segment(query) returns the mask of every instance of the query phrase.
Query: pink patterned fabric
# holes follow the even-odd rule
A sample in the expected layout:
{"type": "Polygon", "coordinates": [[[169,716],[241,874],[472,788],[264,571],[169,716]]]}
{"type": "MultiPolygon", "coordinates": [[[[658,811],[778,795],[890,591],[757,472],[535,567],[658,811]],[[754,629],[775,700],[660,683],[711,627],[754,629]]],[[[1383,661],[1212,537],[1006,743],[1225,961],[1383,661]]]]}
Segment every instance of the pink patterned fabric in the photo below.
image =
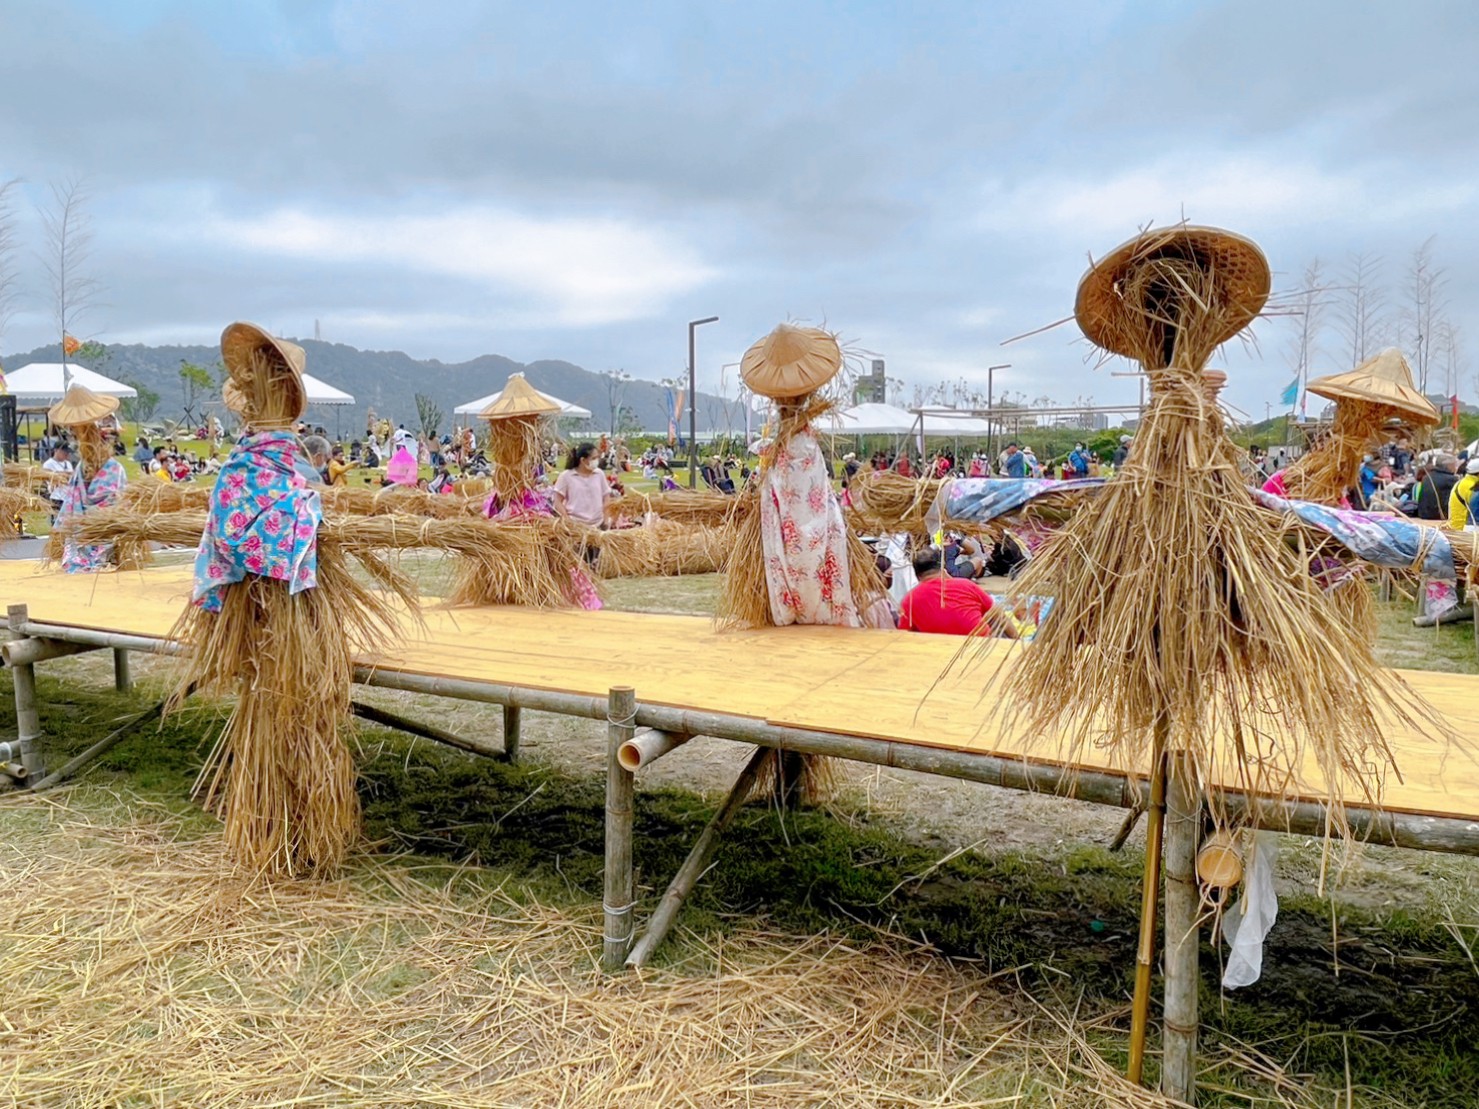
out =
{"type": "MultiPolygon", "coordinates": [[[[78,524],[88,511],[108,507],[116,502],[126,482],[126,471],[117,460],[110,458],[105,461],[91,479],[84,479],[82,467],[77,467],[65,492],[56,517],[56,527],[64,531],[78,524]]],[[[64,542],[62,569],[68,573],[95,572],[108,566],[113,549],[112,543],[86,545],[75,542],[69,535],[64,542]]]]}
{"type": "Polygon", "coordinates": [[[830,475],[814,435],[808,429],[777,445],[772,464],[761,479],[760,498],[762,542],[772,617],[779,627],[795,623],[859,627],[862,621],[852,602],[846,527],[840,507],[833,498],[830,475]]]}

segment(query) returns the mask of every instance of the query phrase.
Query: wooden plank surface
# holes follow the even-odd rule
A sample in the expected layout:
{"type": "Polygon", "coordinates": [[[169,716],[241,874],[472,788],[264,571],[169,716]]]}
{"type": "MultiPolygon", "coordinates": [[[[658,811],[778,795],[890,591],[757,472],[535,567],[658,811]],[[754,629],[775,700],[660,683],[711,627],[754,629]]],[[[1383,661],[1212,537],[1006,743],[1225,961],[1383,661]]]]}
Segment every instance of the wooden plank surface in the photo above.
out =
{"type": "MultiPolygon", "coordinates": [[[[380,669],[604,697],[612,686],[632,685],[640,701],[760,719],[788,726],[1054,763],[1064,757],[1054,737],[1028,737],[999,713],[990,679],[998,667],[1012,665],[1011,648],[997,641],[964,666],[957,659],[961,639],[890,632],[807,627],[719,633],[708,618],[615,612],[543,611],[515,608],[445,609],[428,599],[422,629],[408,619],[402,637],[360,662],[380,669]]],[[[64,575],[19,562],[0,562],[0,582],[7,604],[26,603],[33,621],[153,636],[168,635],[187,600],[191,581],[189,567],[88,575],[64,575]]],[[[1386,782],[1382,803],[1390,809],[1479,820],[1479,762],[1467,751],[1448,750],[1429,737],[1393,726],[1389,736],[1403,780],[1386,782]]],[[[1407,670],[1398,673],[1463,735],[1479,735],[1479,677],[1407,670]]],[[[1078,752],[1076,766],[1127,773],[1103,751],[1078,752]]],[[[1319,772],[1307,759],[1296,796],[1321,798],[1319,772]]]]}

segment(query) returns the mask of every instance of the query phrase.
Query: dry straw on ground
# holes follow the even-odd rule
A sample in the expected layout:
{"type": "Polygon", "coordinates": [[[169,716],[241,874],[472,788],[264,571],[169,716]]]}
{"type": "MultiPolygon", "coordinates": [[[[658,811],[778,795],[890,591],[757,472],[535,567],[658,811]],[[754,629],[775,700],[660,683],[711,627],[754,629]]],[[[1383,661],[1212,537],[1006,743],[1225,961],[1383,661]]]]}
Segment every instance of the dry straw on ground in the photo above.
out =
{"type": "MultiPolygon", "coordinates": [[[[341,881],[257,884],[229,873],[219,836],[193,839],[173,816],[147,814],[139,798],[122,798],[143,822],[126,827],[89,823],[83,811],[54,796],[6,802],[38,834],[0,842],[0,980],[7,984],[0,1026],[0,1098],[8,1103],[98,1109],[123,1105],[256,1106],[692,1106],[696,1109],[908,1106],[1050,1106],[1065,1109],[1157,1109],[1171,1104],[1118,1078],[1085,1040],[1105,1031],[964,966],[882,944],[744,932],[698,947],[677,968],[607,979],[596,970],[601,917],[597,904],[573,914],[507,895],[474,872],[393,859],[355,858],[341,881]]],[[[1330,1105],[1251,1053],[1227,1073],[1269,1069],[1262,1105],[1330,1105]]]]}

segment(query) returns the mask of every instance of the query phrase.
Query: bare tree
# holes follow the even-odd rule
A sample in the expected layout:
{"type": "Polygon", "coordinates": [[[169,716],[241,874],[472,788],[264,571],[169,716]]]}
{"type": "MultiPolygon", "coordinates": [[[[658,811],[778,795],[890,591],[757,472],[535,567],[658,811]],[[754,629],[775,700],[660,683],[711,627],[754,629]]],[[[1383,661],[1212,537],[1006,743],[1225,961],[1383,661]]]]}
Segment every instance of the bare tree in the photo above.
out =
{"type": "Polygon", "coordinates": [[[14,201],[21,180],[17,178],[0,183],[0,337],[2,337],[8,324],[14,313],[19,290],[19,272],[16,260],[16,215],[14,201]]]}
{"type": "Polygon", "coordinates": [[[1310,370],[1318,354],[1318,336],[1322,327],[1325,311],[1329,304],[1328,291],[1323,284],[1322,265],[1318,257],[1308,265],[1303,276],[1303,286],[1293,299],[1293,317],[1297,330],[1290,347],[1301,393],[1308,380],[1310,370]]]}
{"type": "Polygon", "coordinates": [[[1445,316],[1438,324],[1433,350],[1435,365],[1443,374],[1443,395],[1450,398],[1458,393],[1460,380],[1466,367],[1458,327],[1445,316]]]}
{"type": "Polygon", "coordinates": [[[1350,256],[1344,273],[1341,288],[1345,295],[1338,311],[1339,326],[1346,343],[1351,367],[1359,364],[1375,353],[1386,332],[1386,295],[1380,279],[1381,261],[1379,257],[1364,252],[1350,256]]]}
{"type": "Polygon", "coordinates": [[[1414,251],[1409,265],[1405,290],[1407,300],[1399,316],[1399,341],[1411,345],[1420,393],[1428,393],[1430,368],[1433,364],[1434,346],[1440,335],[1445,299],[1446,270],[1434,263],[1432,250],[1434,237],[1430,236],[1414,251]]]}
{"type": "Polygon", "coordinates": [[[91,254],[92,233],[85,209],[86,194],[81,183],[74,179],[51,187],[52,203],[40,211],[46,238],[45,264],[50,278],[54,300],[54,317],[62,347],[62,364],[67,365],[66,338],[76,329],[79,318],[95,304],[100,286],[86,271],[91,254]]]}

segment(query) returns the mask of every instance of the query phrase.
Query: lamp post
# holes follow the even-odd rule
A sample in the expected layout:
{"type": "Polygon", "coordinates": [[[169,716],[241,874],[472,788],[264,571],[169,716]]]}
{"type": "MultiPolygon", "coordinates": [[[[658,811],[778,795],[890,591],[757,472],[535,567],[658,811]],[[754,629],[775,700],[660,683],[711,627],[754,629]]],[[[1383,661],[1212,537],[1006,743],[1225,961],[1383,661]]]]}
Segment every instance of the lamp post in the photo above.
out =
{"type": "Polygon", "coordinates": [[[988,366],[988,400],[987,409],[988,431],[988,465],[994,465],[996,460],[995,443],[994,404],[994,374],[996,370],[1011,368],[1011,363],[988,366]]]}
{"type": "Polygon", "coordinates": [[[696,406],[696,379],[695,332],[697,327],[718,321],[719,317],[713,316],[688,322],[688,368],[690,452],[689,475],[689,489],[696,489],[697,479],[696,406]]]}

